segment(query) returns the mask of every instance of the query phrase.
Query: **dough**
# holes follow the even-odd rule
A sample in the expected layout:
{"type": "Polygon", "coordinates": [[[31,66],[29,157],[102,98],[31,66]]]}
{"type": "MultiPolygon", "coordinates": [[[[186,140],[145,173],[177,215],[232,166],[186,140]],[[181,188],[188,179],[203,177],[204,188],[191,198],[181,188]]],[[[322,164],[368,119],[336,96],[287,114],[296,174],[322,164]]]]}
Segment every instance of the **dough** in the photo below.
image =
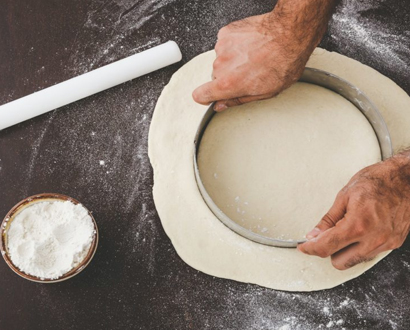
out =
{"type": "Polygon", "coordinates": [[[338,192],[356,172],[365,167],[381,160],[380,150],[377,139],[371,126],[367,120],[353,104],[341,96],[327,89],[307,83],[297,83],[275,98],[230,109],[214,116],[206,129],[199,149],[198,164],[202,181],[211,197],[222,211],[238,224],[264,236],[295,240],[304,238],[305,234],[312,229],[331,206],[338,192]]]}
{"type": "MultiPolygon", "coordinates": [[[[196,104],[192,99],[191,94],[194,87],[208,81],[215,56],[212,51],[198,56],[184,66],[174,75],[158,101],[151,124],[149,138],[149,155],[154,171],[154,200],[164,228],[181,258],[191,266],[210,275],[245,282],[258,284],[270,288],[291,291],[310,291],[331,288],[360,275],[386,256],[388,252],[383,253],[371,262],[358,265],[346,271],[339,271],[333,268],[329,258],[323,259],[302,254],[295,249],[275,248],[252,242],[236,234],[222,224],[211,212],[203,201],[196,184],[193,169],[193,139],[200,121],[207,107],[196,104]]],[[[391,133],[393,145],[396,151],[410,144],[410,97],[393,82],[374,70],[358,62],[338,54],[317,49],[310,59],[308,66],[331,72],[349,81],[363,90],[379,108],[386,121],[391,133]]],[[[367,140],[354,148],[366,146],[372,148],[371,138],[366,135],[367,140]]],[[[361,159],[358,165],[365,164],[375,155],[367,149],[370,159],[361,159]]],[[[331,205],[321,205],[325,210],[331,205]]],[[[360,129],[366,129],[366,125],[360,125],[360,129]]]]}

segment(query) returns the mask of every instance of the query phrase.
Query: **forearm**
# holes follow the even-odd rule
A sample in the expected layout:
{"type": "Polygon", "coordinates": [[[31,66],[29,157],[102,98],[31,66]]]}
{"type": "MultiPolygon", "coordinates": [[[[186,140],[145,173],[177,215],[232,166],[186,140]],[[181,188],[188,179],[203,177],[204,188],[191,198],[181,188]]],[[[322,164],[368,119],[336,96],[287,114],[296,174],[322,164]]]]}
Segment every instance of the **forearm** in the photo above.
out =
{"type": "Polygon", "coordinates": [[[330,19],[338,0],[279,0],[276,5],[271,15],[269,15],[271,21],[279,31],[274,34],[283,38],[288,38],[293,41],[288,47],[294,47],[294,49],[288,49],[288,51],[298,53],[301,48],[306,49],[306,54],[310,55],[314,48],[318,45],[326,30],[330,19]]]}

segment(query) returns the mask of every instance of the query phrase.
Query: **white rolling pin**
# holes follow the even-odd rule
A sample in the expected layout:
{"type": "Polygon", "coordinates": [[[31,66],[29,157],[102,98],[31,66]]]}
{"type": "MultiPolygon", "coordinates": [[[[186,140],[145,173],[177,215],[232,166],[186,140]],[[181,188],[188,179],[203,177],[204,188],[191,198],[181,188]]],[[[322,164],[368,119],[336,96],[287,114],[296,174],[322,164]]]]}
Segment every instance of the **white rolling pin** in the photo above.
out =
{"type": "Polygon", "coordinates": [[[182,59],[182,54],[177,44],[173,40],[115,62],[81,75],[13,101],[0,106],[0,130],[4,129],[68,104],[141,76],[175,63],[182,59]]]}

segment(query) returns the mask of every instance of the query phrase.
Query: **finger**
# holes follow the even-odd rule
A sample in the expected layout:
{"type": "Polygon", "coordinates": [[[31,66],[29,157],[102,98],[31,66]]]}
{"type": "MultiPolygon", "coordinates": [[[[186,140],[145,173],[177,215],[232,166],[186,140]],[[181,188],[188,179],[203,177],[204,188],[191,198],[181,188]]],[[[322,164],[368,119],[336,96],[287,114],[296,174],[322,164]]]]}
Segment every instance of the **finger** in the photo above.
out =
{"type": "Polygon", "coordinates": [[[222,111],[228,108],[241,105],[243,104],[261,100],[267,99],[274,96],[271,94],[264,94],[266,95],[251,96],[247,96],[225,100],[219,101],[215,103],[214,110],[218,112],[222,111]]]}
{"type": "Polygon", "coordinates": [[[208,82],[200,86],[193,91],[192,96],[195,102],[199,103],[200,104],[207,105],[211,103],[213,98],[212,93],[213,88],[214,90],[215,80],[210,81],[212,82],[208,82]]]}
{"type": "Polygon", "coordinates": [[[322,218],[316,226],[316,227],[306,234],[306,239],[311,239],[318,236],[321,233],[325,231],[330,228],[334,227],[339,220],[343,218],[346,212],[347,202],[347,195],[344,193],[339,193],[336,198],[334,203],[330,209],[322,218]]]}
{"type": "Polygon", "coordinates": [[[341,219],[337,224],[337,225],[321,233],[316,237],[302,244],[298,245],[298,250],[306,254],[318,256],[324,258],[329,256],[354,243],[355,243],[359,240],[357,236],[351,234],[355,232],[352,229],[353,225],[345,219],[341,219]]]}
{"type": "Polygon", "coordinates": [[[388,250],[387,245],[383,244],[377,247],[371,246],[364,241],[359,243],[354,244],[334,254],[331,258],[333,266],[337,269],[341,270],[345,270],[363,262],[367,262],[372,260],[380,253],[388,250]]]}
{"type": "Polygon", "coordinates": [[[198,103],[205,105],[212,103],[213,101],[224,100],[240,97],[244,94],[241,87],[241,78],[234,75],[231,75],[224,78],[216,79],[210,82],[208,82],[195,89],[192,95],[194,100],[198,103]]]}

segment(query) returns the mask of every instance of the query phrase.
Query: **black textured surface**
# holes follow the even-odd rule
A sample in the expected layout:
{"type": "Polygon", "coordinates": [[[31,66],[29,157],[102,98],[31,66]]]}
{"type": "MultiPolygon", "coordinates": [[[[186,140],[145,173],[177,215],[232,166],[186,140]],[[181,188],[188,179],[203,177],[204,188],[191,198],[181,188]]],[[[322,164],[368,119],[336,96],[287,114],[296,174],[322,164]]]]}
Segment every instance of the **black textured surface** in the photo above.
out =
{"type": "MultiPolygon", "coordinates": [[[[410,274],[410,247],[408,242],[362,276],[332,290],[310,293],[287,293],[211,277],[189,267],[178,257],[163,230],[152,200],[152,174],[147,155],[147,138],[150,121],[156,100],[173,73],[184,63],[196,55],[212,48],[219,28],[234,20],[268,11],[273,7],[273,1],[217,0],[128,0],[106,1],[95,0],[47,1],[2,0],[0,6],[0,105],[7,102],[170,39],[178,42],[184,55],[183,62],[127,83],[40,117],[0,132],[0,215],[5,215],[14,204],[28,195],[43,192],[58,192],[77,198],[93,211],[99,227],[101,238],[95,259],[83,273],[66,282],[49,285],[35,284],[19,278],[0,260],[0,330],[98,329],[315,329],[327,327],[337,329],[408,329],[410,325],[410,274]]],[[[409,93],[410,43],[410,8],[407,0],[342,1],[321,46],[345,54],[373,67],[394,80],[409,93]]]]}

